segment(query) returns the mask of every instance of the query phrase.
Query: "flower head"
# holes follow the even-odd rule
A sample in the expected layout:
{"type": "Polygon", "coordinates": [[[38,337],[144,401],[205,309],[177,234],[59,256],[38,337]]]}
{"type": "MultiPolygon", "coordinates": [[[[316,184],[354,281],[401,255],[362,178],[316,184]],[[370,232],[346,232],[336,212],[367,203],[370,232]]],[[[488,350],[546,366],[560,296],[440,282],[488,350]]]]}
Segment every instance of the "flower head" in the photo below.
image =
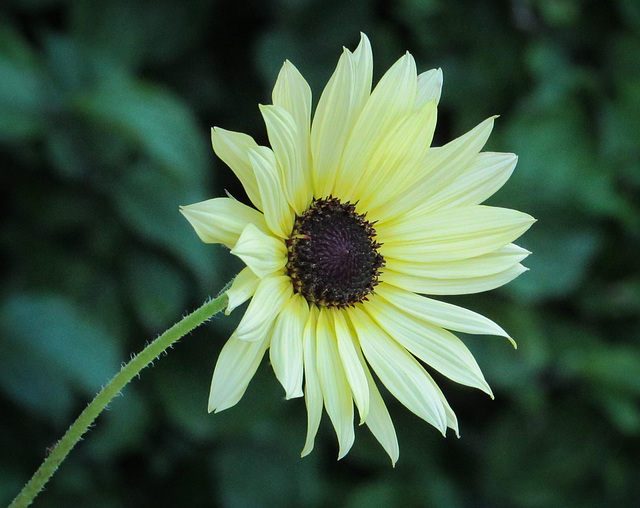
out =
{"type": "Polygon", "coordinates": [[[309,426],[302,456],[311,452],[324,406],[339,438],[339,459],[346,454],[354,442],[354,408],[395,463],[399,453],[394,426],[370,370],[404,406],[445,434],[448,427],[458,432],[456,415],[420,360],[456,382],[492,393],[469,349],[450,331],[510,337],[500,326],[475,312],[422,295],[472,294],[502,286],[526,270],[520,263],[530,252],[512,244],[535,220],[519,211],[480,205],[506,182],[516,165],[517,156],[505,153],[480,152],[492,130],[494,117],[486,120],[466,134],[441,147],[431,147],[443,78],[440,69],[417,74],[414,60],[408,52],[392,66],[371,92],[373,53],[365,35],[353,53],[345,49],[311,119],[311,88],[290,61],[284,63],[273,90],[273,105],[260,106],[272,148],[260,146],[248,135],[216,128],[212,129],[213,150],[239,177],[255,209],[227,196],[187,206],[181,210],[203,242],[224,244],[246,264],[229,289],[227,313],[251,298],[243,319],[222,350],[214,371],[208,409],[219,412],[239,402],[267,349],[274,371],[288,398],[305,396],[309,426]]]}

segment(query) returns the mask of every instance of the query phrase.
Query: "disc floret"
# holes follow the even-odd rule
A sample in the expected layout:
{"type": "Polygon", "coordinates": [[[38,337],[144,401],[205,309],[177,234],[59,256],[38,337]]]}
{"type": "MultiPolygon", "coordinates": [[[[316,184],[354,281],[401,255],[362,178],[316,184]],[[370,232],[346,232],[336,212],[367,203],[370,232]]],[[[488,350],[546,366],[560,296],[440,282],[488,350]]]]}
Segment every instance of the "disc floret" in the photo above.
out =
{"type": "Polygon", "coordinates": [[[304,213],[296,218],[292,233],[287,240],[288,255],[287,272],[291,278],[295,291],[301,294],[311,303],[326,307],[345,307],[366,300],[379,282],[380,269],[384,266],[384,259],[378,250],[381,244],[376,242],[374,224],[366,219],[366,214],[357,214],[355,204],[330,197],[315,199],[304,213]]]}

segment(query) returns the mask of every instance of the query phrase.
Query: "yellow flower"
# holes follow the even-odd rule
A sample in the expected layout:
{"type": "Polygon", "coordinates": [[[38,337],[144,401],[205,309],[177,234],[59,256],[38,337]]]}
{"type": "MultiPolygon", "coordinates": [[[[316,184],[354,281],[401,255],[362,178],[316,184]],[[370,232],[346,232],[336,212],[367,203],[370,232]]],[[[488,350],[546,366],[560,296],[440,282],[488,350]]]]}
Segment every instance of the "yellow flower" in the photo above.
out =
{"type": "Polygon", "coordinates": [[[208,410],[222,411],[238,403],[267,350],[275,373],[288,398],[305,396],[308,417],[307,439],[301,455],[311,452],[324,405],[335,429],[342,459],[354,442],[354,402],[361,422],[365,423],[395,463],[399,454],[395,428],[369,369],[403,405],[445,434],[448,427],[458,433],[457,418],[437,385],[418,359],[456,382],[492,393],[470,351],[450,330],[473,334],[509,335],[494,322],[470,310],[419,295],[469,294],[500,287],[526,270],[520,263],[530,252],[511,243],[530,227],[535,219],[518,211],[480,205],[507,181],[517,162],[515,154],[480,152],[492,130],[494,118],[487,119],[465,135],[441,147],[431,147],[443,77],[440,69],[417,74],[414,59],[408,52],[392,66],[371,92],[373,53],[365,35],[354,53],[345,49],[311,119],[311,90],[293,64],[285,62],[274,86],[271,105],[260,106],[272,148],[259,146],[249,135],[213,128],[212,140],[215,153],[236,173],[256,209],[231,198],[215,198],[180,209],[204,242],[224,244],[247,265],[230,286],[228,312],[252,298],[242,320],[222,350],[213,375],[208,410]]]}

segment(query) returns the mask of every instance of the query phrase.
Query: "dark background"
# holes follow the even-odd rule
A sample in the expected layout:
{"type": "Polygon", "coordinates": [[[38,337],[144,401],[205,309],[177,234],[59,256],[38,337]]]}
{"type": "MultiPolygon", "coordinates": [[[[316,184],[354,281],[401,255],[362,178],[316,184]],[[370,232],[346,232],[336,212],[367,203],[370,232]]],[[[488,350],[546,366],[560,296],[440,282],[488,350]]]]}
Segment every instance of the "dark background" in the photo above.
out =
{"type": "Polygon", "coordinates": [[[51,507],[206,506],[236,507],[271,506],[594,507],[635,505],[640,496],[640,256],[640,3],[634,0],[600,1],[580,0],[446,1],[442,0],[350,1],[291,0],[231,2],[4,0],[0,12],[0,505],[11,500],[82,408],[130,355],[222,287],[242,265],[221,247],[201,244],[177,207],[229,192],[247,199],[229,169],[215,159],[209,144],[210,125],[246,132],[267,143],[257,104],[270,102],[270,91],[282,61],[288,57],[310,82],[316,101],[344,46],[354,49],[363,30],[373,44],[376,79],[407,49],[416,57],[419,71],[442,66],[445,80],[435,144],[447,143],[492,114],[501,114],[487,149],[516,152],[521,159],[513,177],[490,203],[529,212],[540,220],[519,242],[534,253],[525,263],[532,270],[508,286],[489,293],[448,299],[494,318],[518,340],[518,350],[496,337],[466,337],[496,395],[496,400],[437,377],[459,418],[462,438],[445,438],[385,394],[400,439],[400,460],[396,468],[365,428],[359,428],[352,452],[337,463],[337,442],[325,414],[312,456],[299,459],[307,423],[303,399],[287,402],[266,360],[239,405],[216,416],[205,412],[210,376],[219,351],[243,311],[217,318],[186,338],[127,388],[68,458],[34,505],[51,507]]]}

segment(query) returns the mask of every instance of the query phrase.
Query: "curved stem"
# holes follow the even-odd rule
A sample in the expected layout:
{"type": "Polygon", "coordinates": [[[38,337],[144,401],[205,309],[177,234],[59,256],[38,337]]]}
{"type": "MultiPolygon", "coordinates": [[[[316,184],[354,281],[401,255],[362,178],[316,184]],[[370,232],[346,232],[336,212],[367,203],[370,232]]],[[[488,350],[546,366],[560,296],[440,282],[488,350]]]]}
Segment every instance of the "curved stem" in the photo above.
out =
{"type": "Polygon", "coordinates": [[[120,392],[129,381],[164,351],[182,337],[206,321],[226,307],[228,300],[225,292],[226,286],[220,295],[214,299],[207,302],[177,323],[145,347],[142,351],[123,367],[99,393],[80,415],[52,450],[30,480],[10,505],[9,508],[20,508],[28,506],[43,488],[46,483],[95,419],[116,395],[120,392]]]}

